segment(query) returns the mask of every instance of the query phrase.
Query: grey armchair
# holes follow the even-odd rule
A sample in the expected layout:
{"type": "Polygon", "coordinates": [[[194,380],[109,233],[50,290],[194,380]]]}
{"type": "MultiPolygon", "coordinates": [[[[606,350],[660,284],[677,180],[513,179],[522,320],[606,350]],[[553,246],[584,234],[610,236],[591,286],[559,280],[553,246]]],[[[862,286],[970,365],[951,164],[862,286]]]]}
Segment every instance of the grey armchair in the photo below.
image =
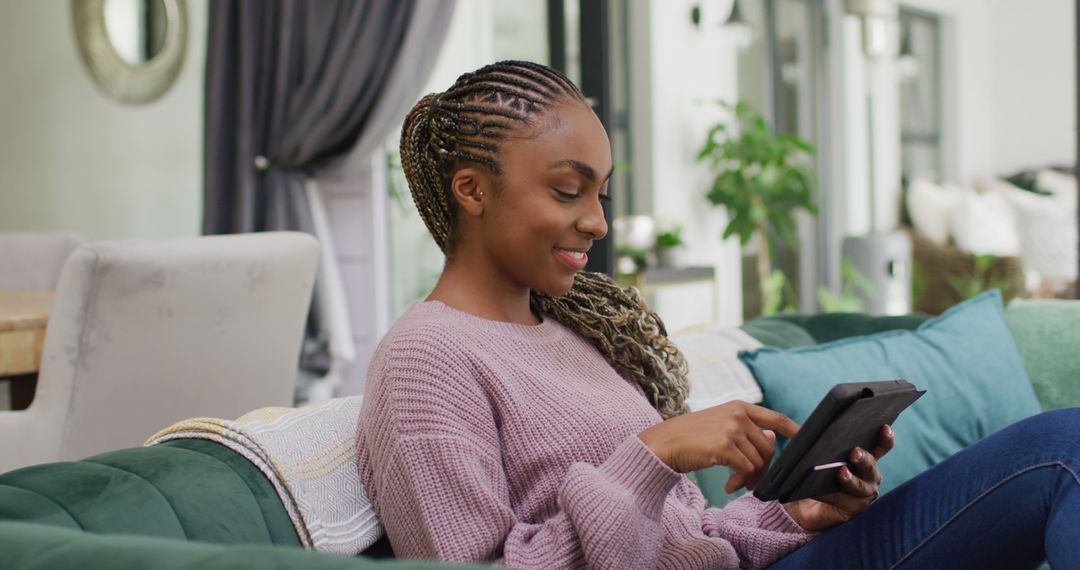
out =
{"type": "Polygon", "coordinates": [[[234,417],[257,407],[292,405],[298,357],[318,259],[319,243],[307,234],[281,232],[176,239],[87,243],[76,250],[64,266],[46,335],[37,392],[28,410],[0,412],[0,472],[31,464],[76,459],[117,448],[137,446],[156,431],[182,419],[201,416],[234,417]]]}

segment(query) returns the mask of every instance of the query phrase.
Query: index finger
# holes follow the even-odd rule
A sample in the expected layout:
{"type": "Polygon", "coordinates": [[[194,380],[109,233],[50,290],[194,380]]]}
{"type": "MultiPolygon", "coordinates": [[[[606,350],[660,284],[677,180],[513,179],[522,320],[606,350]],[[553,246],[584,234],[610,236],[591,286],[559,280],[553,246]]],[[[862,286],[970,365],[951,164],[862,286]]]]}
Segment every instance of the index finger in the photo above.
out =
{"type": "Polygon", "coordinates": [[[771,429],[789,438],[793,437],[798,433],[800,426],[785,415],[779,412],[755,405],[751,405],[746,407],[746,413],[755,424],[760,427],[766,429],[771,429]]]}

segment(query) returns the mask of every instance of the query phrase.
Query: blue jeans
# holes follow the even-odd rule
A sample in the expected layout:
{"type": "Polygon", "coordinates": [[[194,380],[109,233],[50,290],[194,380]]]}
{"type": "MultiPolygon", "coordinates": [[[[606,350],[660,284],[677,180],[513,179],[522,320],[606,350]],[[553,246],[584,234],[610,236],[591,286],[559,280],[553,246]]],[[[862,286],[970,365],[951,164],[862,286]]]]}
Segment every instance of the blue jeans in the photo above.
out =
{"type": "Polygon", "coordinates": [[[961,451],[875,501],[871,507],[851,521],[826,532],[770,567],[774,570],[817,568],[840,569],[1008,569],[1037,568],[1045,559],[1056,569],[1080,569],[1080,407],[1041,414],[1014,424],[961,451]]]}

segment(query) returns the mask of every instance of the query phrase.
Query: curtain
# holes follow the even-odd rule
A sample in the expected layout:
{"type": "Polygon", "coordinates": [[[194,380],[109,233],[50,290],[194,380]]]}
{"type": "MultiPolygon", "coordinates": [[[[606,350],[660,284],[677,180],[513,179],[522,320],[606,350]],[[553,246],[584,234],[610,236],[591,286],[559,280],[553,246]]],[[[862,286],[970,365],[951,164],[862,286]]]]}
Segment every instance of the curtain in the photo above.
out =
{"type": "MultiPolygon", "coordinates": [[[[454,2],[405,0],[269,0],[263,1],[217,0],[209,4],[210,13],[205,88],[204,205],[203,233],[208,234],[300,229],[317,235],[327,251],[334,251],[325,227],[317,227],[312,217],[311,180],[330,169],[347,169],[350,163],[370,157],[403,116],[402,100],[416,100],[419,86],[429,73],[452,12],[454,2]]],[[[345,318],[344,296],[333,256],[324,255],[318,279],[336,281],[333,287],[317,287],[300,367],[322,373],[330,368],[330,322],[345,318]]],[[[340,356],[351,358],[352,345],[346,322],[345,331],[338,330],[340,356]]]]}

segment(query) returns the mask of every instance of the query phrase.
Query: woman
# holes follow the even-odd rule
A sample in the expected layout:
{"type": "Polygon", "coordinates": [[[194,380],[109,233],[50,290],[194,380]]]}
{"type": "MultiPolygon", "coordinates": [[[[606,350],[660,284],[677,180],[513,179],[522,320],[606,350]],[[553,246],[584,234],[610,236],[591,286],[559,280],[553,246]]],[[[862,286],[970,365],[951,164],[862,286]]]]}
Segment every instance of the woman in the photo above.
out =
{"type": "Polygon", "coordinates": [[[727,490],[755,486],[772,457],[776,432],[792,437],[799,427],[778,413],[739,402],[687,414],[686,362],[666,337],[663,325],[634,292],[620,289],[605,276],[583,272],[589,247],[608,232],[602,210],[612,166],[608,136],[578,89],[557,71],[529,62],[502,62],[461,76],[448,91],[423,97],[406,118],[401,141],[402,163],[419,212],[447,259],[443,274],[428,299],[410,307],[381,342],[371,364],[360,426],[360,468],[366,486],[397,556],[500,563],[514,567],[693,568],[790,567],[873,568],[958,561],[963,566],[1034,565],[1047,554],[1059,567],[1080,567],[1076,538],[1080,519],[1077,413],[1046,414],[991,437],[874,503],[881,478],[876,461],[893,446],[893,432],[885,425],[875,450],[854,450],[848,466],[839,470],[842,493],[783,505],[744,496],[722,510],[707,508],[699,490],[683,473],[722,464],[734,470],[727,490]],[[999,522],[992,530],[978,526],[988,516],[999,522]]]}

